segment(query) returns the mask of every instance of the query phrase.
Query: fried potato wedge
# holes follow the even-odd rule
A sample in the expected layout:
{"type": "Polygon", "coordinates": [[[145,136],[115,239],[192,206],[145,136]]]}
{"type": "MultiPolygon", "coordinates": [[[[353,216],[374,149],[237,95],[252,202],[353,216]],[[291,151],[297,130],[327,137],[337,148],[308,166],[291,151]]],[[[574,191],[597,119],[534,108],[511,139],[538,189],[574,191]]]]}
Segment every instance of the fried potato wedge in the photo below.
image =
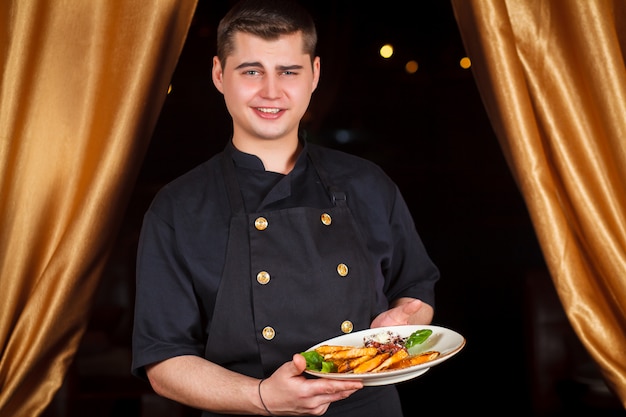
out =
{"type": "Polygon", "coordinates": [[[345,360],[340,364],[338,366],[337,372],[342,373],[350,372],[361,364],[373,358],[375,355],[368,355],[362,356],[357,358],[345,360]]]}
{"type": "Polygon", "coordinates": [[[436,351],[428,351],[420,354],[407,357],[389,366],[387,369],[400,369],[421,364],[435,359],[439,356],[440,352],[436,351]]]}
{"type": "Polygon", "coordinates": [[[394,353],[375,368],[370,371],[373,372],[379,372],[389,368],[390,366],[403,360],[409,356],[408,352],[404,349],[400,349],[394,353]]]}
{"type": "Polygon", "coordinates": [[[354,368],[353,372],[356,374],[368,372],[377,367],[391,355],[390,353],[386,352],[385,353],[381,353],[366,361],[354,368]]]}
{"type": "Polygon", "coordinates": [[[338,352],[340,351],[353,349],[356,347],[352,346],[332,345],[323,345],[316,348],[315,351],[322,355],[338,352]]]}
{"type": "Polygon", "coordinates": [[[376,348],[372,347],[373,348],[352,348],[345,350],[340,350],[335,352],[323,354],[318,351],[323,356],[325,360],[333,361],[347,359],[356,358],[364,356],[372,356],[376,355],[378,351],[376,348]]]}

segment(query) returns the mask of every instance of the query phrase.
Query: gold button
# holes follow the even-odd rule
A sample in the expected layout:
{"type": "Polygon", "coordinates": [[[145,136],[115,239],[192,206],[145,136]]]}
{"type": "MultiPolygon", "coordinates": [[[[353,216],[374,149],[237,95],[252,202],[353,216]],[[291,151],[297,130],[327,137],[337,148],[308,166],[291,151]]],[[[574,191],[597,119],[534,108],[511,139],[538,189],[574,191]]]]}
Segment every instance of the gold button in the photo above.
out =
{"type": "Polygon", "coordinates": [[[327,226],[331,224],[332,220],[330,215],[326,213],[323,213],[321,216],[321,221],[324,225],[328,225],[327,226]]]}
{"type": "Polygon", "coordinates": [[[272,327],[268,326],[262,330],[262,334],[265,339],[268,340],[272,340],[275,336],[275,331],[272,327]]]}
{"type": "Polygon", "coordinates": [[[347,320],[341,324],[341,328],[342,332],[347,333],[351,333],[353,329],[353,324],[351,321],[347,320]]]}
{"type": "Polygon", "coordinates": [[[255,221],[255,225],[256,229],[261,231],[266,229],[268,226],[268,222],[266,218],[262,217],[258,217],[255,221]]]}
{"type": "Polygon", "coordinates": [[[269,273],[265,271],[262,271],[258,273],[256,278],[258,283],[259,283],[263,285],[267,284],[270,280],[270,275],[269,273]]]}
{"type": "Polygon", "coordinates": [[[345,277],[348,273],[348,266],[342,263],[337,266],[337,271],[340,276],[345,277]]]}

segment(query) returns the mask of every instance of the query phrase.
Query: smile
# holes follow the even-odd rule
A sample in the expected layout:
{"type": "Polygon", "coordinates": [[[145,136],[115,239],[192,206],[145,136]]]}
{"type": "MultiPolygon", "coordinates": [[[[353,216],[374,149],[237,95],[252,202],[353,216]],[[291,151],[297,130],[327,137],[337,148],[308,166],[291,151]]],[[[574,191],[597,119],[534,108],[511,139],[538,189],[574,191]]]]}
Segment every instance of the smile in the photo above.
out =
{"type": "Polygon", "coordinates": [[[280,110],[281,109],[275,108],[257,108],[257,110],[263,113],[272,114],[277,114],[280,110]]]}

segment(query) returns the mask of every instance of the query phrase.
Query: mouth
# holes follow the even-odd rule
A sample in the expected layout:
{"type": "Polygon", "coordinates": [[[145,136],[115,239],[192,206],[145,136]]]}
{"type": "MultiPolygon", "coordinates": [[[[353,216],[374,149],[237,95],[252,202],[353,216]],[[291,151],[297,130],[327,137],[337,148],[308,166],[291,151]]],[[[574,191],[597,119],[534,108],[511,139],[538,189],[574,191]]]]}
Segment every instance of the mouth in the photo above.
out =
{"type": "Polygon", "coordinates": [[[258,107],[257,110],[258,111],[262,113],[267,114],[273,115],[278,114],[281,110],[278,108],[262,108],[258,107]]]}

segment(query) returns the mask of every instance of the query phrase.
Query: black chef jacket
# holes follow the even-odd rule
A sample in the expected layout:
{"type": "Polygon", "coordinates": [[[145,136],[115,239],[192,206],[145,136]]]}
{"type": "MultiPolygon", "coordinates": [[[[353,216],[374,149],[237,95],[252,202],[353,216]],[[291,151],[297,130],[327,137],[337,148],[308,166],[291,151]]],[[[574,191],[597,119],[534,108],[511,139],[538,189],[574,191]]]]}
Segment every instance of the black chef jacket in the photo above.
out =
{"type": "MultiPolygon", "coordinates": [[[[212,313],[211,300],[215,298],[224,262],[231,213],[219,157],[215,156],[164,187],[156,196],[145,216],[138,250],[136,311],[133,335],[133,374],[145,378],[144,365],[180,355],[204,355],[207,325],[212,313]]],[[[440,274],[428,256],[416,230],[408,208],[397,187],[377,165],[360,157],[306,143],[292,172],[286,175],[266,171],[259,157],[237,151],[229,142],[247,213],[303,206],[320,208],[329,207],[329,197],[306,153],[314,146],[320,163],[330,175],[332,183],[345,193],[348,205],[366,242],[374,263],[380,267],[376,277],[379,313],[386,310],[390,301],[400,297],[414,297],[434,306],[434,286],[440,274]]],[[[307,303],[306,294],[289,294],[289,298],[301,296],[307,303]]],[[[303,349],[319,341],[310,341],[303,345],[303,349]]]]}

